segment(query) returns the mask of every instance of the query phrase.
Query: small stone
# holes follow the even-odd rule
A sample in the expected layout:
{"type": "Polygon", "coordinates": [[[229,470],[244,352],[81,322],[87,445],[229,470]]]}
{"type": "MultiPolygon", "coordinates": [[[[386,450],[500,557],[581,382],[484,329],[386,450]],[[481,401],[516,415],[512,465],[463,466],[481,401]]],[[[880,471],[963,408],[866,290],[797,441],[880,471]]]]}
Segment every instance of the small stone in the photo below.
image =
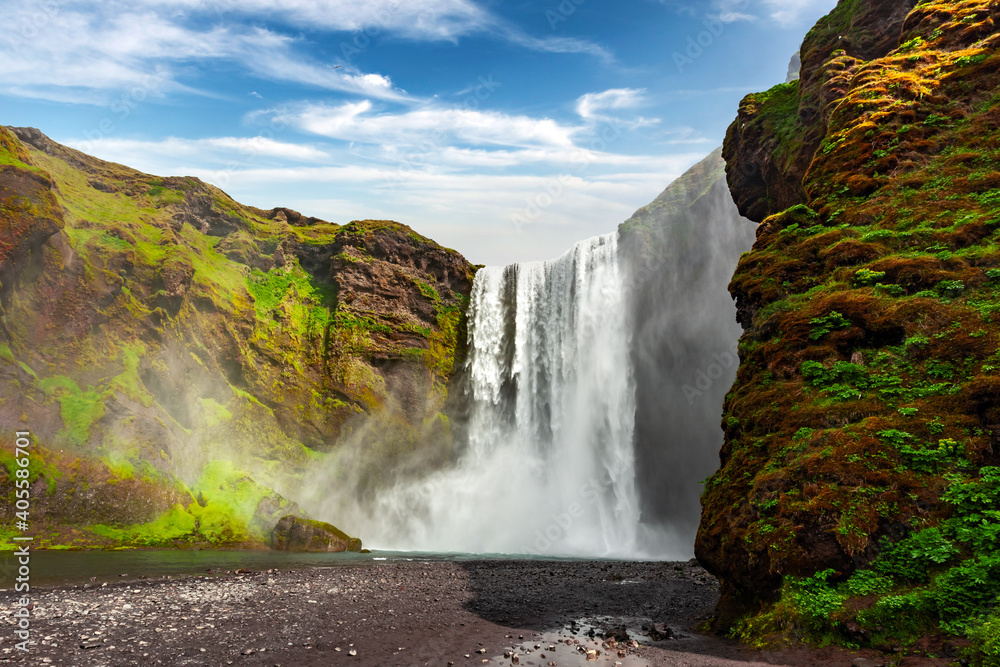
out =
{"type": "Polygon", "coordinates": [[[486,649],[484,648],[482,648],[477,651],[477,652],[481,654],[485,654],[486,653],[486,649]]]}
{"type": "Polygon", "coordinates": [[[601,653],[595,649],[586,649],[586,661],[596,661],[601,653]]]}
{"type": "Polygon", "coordinates": [[[348,653],[349,656],[353,656],[352,657],[357,655],[357,651],[355,649],[351,649],[348,653]]]}
{"type": "Polygon", "coordinates": [[[880,661],[873,660],[866,658],[860,657],[854,659],[852,663],[852,667],[884,667],[884,663],[880,661]]]}

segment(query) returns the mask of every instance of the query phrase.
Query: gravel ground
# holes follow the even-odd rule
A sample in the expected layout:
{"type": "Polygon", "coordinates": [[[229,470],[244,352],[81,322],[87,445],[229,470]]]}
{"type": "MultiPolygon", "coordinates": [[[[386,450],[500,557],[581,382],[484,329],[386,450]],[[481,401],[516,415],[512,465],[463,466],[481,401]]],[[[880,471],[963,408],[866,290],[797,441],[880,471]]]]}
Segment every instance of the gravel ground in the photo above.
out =
{"type": "MultiPolygon", "coordinates": [[[[124,578],[79,586],[33,590],[31,653],[15,650],[14,617],[18,595],[9,590],[0,592],[0,663],[37,665],[300,666],[353,665],[399,667],[426,665],[583,665],[729,667],[773,664],[849,667],[859,655],[836,650],[760,653],[694,631],[695,624],[709,617],[719,592],[715,580],[694,563],[647,563],[535,561],[472,561],[468,562],[414,562],[291,571],[234,572],[134,581],[124,578]]],[[[946,661],[911,661],[902,665],[946,665],[946,661]]]]}

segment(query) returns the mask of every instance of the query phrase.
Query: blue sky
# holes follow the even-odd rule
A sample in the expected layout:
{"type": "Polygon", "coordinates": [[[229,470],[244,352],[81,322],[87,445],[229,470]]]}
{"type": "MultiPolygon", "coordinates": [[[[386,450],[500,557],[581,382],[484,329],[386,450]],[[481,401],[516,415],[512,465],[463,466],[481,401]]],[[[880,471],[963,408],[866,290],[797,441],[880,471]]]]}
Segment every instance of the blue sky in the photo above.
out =
{"type": "Polygon", "coordinates": [[[783,82],[788,62],[808,28],[835,5],[835,0],[520,0],[109,0],[23,0],[5,10],[5,32],[0,38],[0,124],[37,127],[54,139],[101,157],[159,175],[194,175],[223,188],[239,201],[266,208],[282,205],[338,223],[365,218],[393,218],[461,252],[475,263],[498,264],[555,257],[582,238],[609,232],[720,143],[743,95],[783,82]]]}

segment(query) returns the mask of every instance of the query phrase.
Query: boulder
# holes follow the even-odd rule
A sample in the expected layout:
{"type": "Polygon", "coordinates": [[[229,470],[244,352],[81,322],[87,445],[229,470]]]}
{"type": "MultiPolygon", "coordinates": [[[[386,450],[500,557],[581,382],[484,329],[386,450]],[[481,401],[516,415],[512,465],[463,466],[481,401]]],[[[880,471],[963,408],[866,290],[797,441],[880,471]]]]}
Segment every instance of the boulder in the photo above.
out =
{"type": "Polygon", "coordinates": [[[271,532],[271,548],[277,550],[304,552],[360,552],[362,548],[361,540],[350,536],[328,523],[307,519],[293,515],[286,515],[280,519],[271,532]]]}

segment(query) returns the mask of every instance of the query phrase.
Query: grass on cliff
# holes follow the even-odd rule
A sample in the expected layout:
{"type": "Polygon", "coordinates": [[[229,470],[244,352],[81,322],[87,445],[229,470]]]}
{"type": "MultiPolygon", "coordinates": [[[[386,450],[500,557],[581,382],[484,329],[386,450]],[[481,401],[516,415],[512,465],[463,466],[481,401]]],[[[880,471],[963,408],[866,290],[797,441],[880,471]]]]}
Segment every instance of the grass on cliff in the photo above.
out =
{"type": "MultiPolygon", "coordinates": [[[[973,645],[969,658],[981,665],[1000,665],[1000,466],[996,427],[1000,420],[1000,306],[1000,134],[996,129],[1000,114],[1000,58],[986,45],[997,41],[990,7],[984,1],[922,2],[907,23],[926,32],[905,35],[898,50],[872,64],[833,52],[828,59],[831,76],[843,77],[845,96],[834,105],[828,131],[804,180],[809,202],[764,220],[753,252],[742,258],[732,289],[753,310],[753,325],[740,346],[743,365],[726,405],[724,466],[705,486],[706,517],[734,516],[733,520],[706,519],[702,532],[710,534],[736,524],[740,533],[717,538],[735,562],[747,556],[784,581],[778,602],[742,620],[736,634],[750,642],[779,637],[861,646],[901,643],[913,651],[957,636],[973,645]],[[838,567],[810,572],[820,550],[838,567]]],[[[762,114],[776,132],[797,122],[798,115],[779,90],[761,96],[762,114]]],[[[855,3],[842,2],[827,23],[849,17],[855,3]]]]}
{"type": "Polygon", "coordinates": [[[942,498],[954,509],[950,517],[933,526],[917,530],[898,542],[886,541],[872,565],[851,575],[826,570],[807,577],[787,577],[780,602],[764,614],[744,623],[736,633],[752,641],[766,634],[797,628],[805,638],[822,644],[835,643],[858,647],[896,643],[911,645],[926,635],[941,632],[969,637],[977,647],[977,664],[992,666],[998,664],[997,608],[1000,594],[1000,467],[983,467],[975,479],[958,474],[946,474],[947,486],[942,498]]]}

